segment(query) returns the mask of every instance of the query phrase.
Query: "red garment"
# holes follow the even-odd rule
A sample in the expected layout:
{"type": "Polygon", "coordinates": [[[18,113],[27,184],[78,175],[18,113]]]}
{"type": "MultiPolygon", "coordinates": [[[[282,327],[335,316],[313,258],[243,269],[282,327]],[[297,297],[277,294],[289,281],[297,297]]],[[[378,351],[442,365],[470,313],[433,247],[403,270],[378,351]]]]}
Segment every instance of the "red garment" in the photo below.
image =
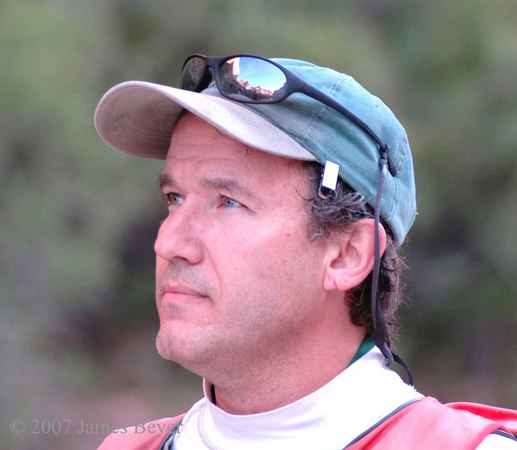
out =
{"type": "Polygon", "coordinates": [[[430,396],[425,399],[415,402],[404,408],[364,435],[361,439],[346,447],[349,450],[367,449],[372,450],[435,450],[439,449],[474,450],[489,434],[499,430],[517,434],[517,411],[507,410],[468,403],[458,403],[445,406],[430,396]]]}
{"type": "Polygon", "coordinates": [[[98,448],[98,450],[159,450],[164,441],[169,433],[174,427],[183,417],[182,415],[170,418],[165,418],[150,422],[141,425],[133,426],[117,430],[109,435],[105,439],[98,448]]]}
{"type": "MultiPolygon", "coordinates": [[[[438,449],[473,450],[490,434],[496,431],[503,431],[517,436],[517,411],[470,403],[456,403],[444,405],[431,397],[423,399],[404,407],[367,431],[345,448],[349,450],[434,450],[438,449]]],[[[162,419],[138,426],[123,429],[109,435],[98,449],[103,450],[159,450],[169,431],[180,421],[183,416],[162,419]]]]}

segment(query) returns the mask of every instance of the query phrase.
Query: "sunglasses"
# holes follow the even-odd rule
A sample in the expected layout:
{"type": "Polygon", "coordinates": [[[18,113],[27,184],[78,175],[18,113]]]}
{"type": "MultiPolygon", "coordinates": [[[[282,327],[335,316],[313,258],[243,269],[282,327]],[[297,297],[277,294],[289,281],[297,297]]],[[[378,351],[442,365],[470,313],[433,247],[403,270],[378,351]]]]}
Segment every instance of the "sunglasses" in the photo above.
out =
{"type": "Polygon", "coordinates": [[[215,82],[216,87],[221,94],[228,99],[242,103],[259,104],[272,104],[281,102],[294,93],[302,93],[336,110],[367,133],[379,146],[381,153],[381,159],[385,159],[387,167],[392,175],[396,176],[396,169],[390,158],[388,147],[366,123],[345,107],[326,94],[312,86],[293,73],[274,61],[259,56],[242,54],[222,57],[210,57],[199,54],[194,54],[186,59],[183,66],[181,77],[181,88],[188,91],[200,92],[215,82]]]}
{"type": "MultiPolygon", "coordinates": [[[[294,93],[302,93],[328,106],[344,116],[359,127],[375,141],[380,150],[380,170],[378,182],[376,203],[374,208],[375,234],[374,264],[371,288],[372,310],[375,342],[390,364],[395,360],[406,369],[411,385],[414,378],[405,363],[386,346],[386,329],[383,317],[378,304],[378,291],[380,264],[380,234],[379,229],[381,199],[386,169],[394,176],[398,173],[389,155],[389,148],[367,124],[348,109],[335,100],[274,61],[255,55],[240,54],[222,57],[210,57],[199,54],[194,54],[185,60],[181,76],[181,89],[200,92],[214,83],[221,95],[236,102],[252,104],[272,104],[281,102],[294,93]]],[[[335,180],[340,166],[331,167],[336,174],[335,180]]],[[[328,167],[328,162],[322,174],[322,182],[328,167]]]]}

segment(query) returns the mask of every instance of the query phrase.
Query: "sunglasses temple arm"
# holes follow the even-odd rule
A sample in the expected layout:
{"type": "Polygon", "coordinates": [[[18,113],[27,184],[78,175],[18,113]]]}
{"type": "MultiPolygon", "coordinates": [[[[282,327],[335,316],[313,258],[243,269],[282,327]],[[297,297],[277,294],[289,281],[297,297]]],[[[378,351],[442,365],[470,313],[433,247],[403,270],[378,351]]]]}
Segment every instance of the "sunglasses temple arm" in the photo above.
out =
{"type": "Polygon", "coordinates": [[[377,143],[383,156],[386,155],[388,158],[388,168],[391,174],[394,176],[396,175],[396,169],[391,162],[387,146],[367,124],[353,113],[331,97],[325,94],[319,90],[308,84],[304,84],[300,89],[301,92],[310,97],[327,105],[343,115],[362,129],[377,143]]]}
{"type": "Polygon", "coordinates": [[[306,85],[300,90],[305,94],[312,98],[321,102],[334,109],[346,117],[364,130],[368,134],[369,134],[382,149],[385,145],[371,128],[363,121],[353,113],[342,105],[336,101],[331,97],[325,94],[319,90],[308,84],[304,84],[306,85]]]}

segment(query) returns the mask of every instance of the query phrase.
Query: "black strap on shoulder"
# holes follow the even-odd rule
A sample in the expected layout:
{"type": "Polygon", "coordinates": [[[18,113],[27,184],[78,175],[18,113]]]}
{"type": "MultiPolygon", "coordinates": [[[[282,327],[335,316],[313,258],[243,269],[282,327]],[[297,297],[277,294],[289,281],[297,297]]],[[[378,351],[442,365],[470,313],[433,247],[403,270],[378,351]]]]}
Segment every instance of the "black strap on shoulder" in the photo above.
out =
{"type": "Polygon", "coordinates": [[[345,449],[351,446],[363,438],[368,434],[381,425],[389,419],[407,407],[414,403],[423,400],[420,398],[416,398],[418,399],[413,399],[401,405],[380,420],[372,426],[359,435],[345,447],[345,449]]]}
{"type": "Polygon", "coordinates": [[[492,434],[499,435],[512,440],[515,441],[517,441],[517,434],[515,435],[514,435],[502,430],[497,430],[491,433],[492,434]]]}
{"type": "Polygon", "coordinates": [[[159,450],[173,450],[173,442],[175,437],[178,432],[183,420],[184,419],[180,419],[174,426],[167,434],[159,450]]]}

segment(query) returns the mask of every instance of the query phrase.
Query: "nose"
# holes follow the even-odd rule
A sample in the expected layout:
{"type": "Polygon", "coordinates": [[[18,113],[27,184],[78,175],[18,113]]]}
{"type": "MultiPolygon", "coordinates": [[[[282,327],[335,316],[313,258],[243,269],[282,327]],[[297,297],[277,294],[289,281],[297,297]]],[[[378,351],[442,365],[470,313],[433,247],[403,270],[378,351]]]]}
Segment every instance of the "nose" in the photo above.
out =
{"type": "Polygon", "coordinates": [[[196,264],[200,262],[202,258],[202,251],[201,238],[199,234],[200,225],[199,220],[193,211],[184,210],[181,208],[169,215],[161,225],[158,232],[154,247],[156,255],[165,260],[172,261],[175,259],[180,259],[190,264],[196,264]]]}

